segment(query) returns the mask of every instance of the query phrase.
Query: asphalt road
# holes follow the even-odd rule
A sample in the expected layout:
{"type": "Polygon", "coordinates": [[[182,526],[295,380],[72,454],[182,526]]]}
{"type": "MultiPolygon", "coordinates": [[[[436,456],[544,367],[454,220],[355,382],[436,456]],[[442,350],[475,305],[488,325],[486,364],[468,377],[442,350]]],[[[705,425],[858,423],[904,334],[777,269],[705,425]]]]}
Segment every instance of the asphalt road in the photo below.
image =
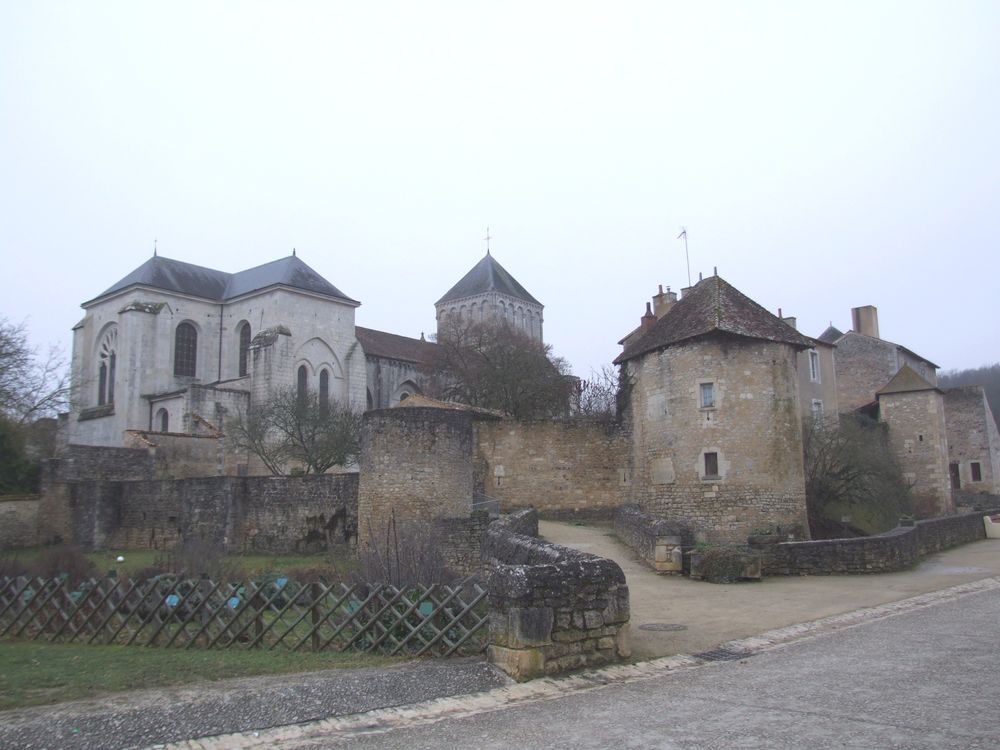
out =
{"type": "MultiPolygon", "coordinates": [[[[821,632],[791,643],[763,650],[744,659],[669,670],[656,677],[574,690],[568,682],[565,694],[541,692],[539,698],[504,707],[482,703],[480,710],[459,718],[416,717],[409,725],[403,713],[391,729],[358,723],[346,731],[312,724],[259,740],[282,750],[349,746],[353,748],[576,748],[808,748],[812,750],[827,748],[1000,748],[1000,649],[1000,589],[994,587],[833,631],[821,632]]],[[[186,747],[244,747],[248,738],[231,737],[186,747]]]]}

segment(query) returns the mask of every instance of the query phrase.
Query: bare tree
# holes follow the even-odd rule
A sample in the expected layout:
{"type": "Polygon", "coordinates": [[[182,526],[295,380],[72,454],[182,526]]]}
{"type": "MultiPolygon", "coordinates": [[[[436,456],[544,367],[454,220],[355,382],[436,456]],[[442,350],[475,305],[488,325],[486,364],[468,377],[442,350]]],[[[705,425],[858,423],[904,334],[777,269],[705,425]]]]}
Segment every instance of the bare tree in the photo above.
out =
{"type": "Polygon", "coordinates": [[[307,474],[325,472],[334,466],[349,464],[355,460],[360,450],[361,414],[349,407],[335,402],[321,402],[319,395],[313,392],[301,394],[294,389],[284,389],[273,393],[266,401],[252,406],[229,422],[228,431],[236,446],[253,452],[273,474],[281,475],[297,469],[307,474]]]}
{"type": "Polygon", "coordinates": [[[612,365],[603,365],[599,371],[592,371],[589,378],[581,381],[578,399],[578,414],[584,418],[610,422],[620,419],[630,387],[630,382],[624,368],[617,370],[612,365]]]}
{"type": "Polygon", "coordinates": [[[563,415],[568,413],[573,384],[567,363],[563,359],[553,357],[551,347],[504,323],[492,323],[448,320],[437,338],[438,346],[432,359],[424,368],[429,381],[429,395],[444,399],[501,411],[517,419],[530,419],[563,415]]]}
{"type": "Polygon", "coordinates": [[[54,416],[68,404],[69,382],[66,362],[59,347],[51,347],[45,356],[39,356],[38,351],[29,345],[25,323],[14,325],[5,319],[0,319],[0,413],[9,420],[23,425],[42,417],[54,416]]]}

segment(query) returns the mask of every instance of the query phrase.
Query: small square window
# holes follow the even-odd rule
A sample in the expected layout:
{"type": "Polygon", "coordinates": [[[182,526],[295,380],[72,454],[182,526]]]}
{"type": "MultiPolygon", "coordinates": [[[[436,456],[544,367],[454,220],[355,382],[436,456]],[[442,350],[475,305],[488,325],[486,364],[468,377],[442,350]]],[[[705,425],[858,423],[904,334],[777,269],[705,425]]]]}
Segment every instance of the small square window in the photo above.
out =
{"type": "Polygon", "coordinates": [[[981,466],[980,462],[971,462],[971,476],[973,482],[982,482],[982,477],[981,466]]]}
{"type": "Polygon", "coordinates": [[[718,463],[718,456],[717,452],[706,452],[704,455],[704,474],[706,478],[716,478],[719,476],[718,463]]]}
{"type": "Polygon", "coordinates": [[[714,383],[709,382],[700,384],[700,397],[699,402],[701,408],[714,408],[715,406],[714,383]]]}

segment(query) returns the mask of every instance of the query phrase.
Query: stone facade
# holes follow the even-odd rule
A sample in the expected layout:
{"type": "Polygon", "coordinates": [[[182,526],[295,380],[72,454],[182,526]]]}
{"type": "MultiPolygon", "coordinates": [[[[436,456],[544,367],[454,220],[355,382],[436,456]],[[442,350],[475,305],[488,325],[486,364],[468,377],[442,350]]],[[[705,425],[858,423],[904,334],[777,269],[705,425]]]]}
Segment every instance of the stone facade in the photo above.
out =
{"type": "Polygon", "coordinates": [[[623,505],[615,510],[613,519],[615,535],[627,546],[635,552],[643,562],[657,572],[681,573],[683,568],[683,552],[693,546],[693,536],[690,530],[680,524],[656,518],[642,512],[635,505],[623,505]]]}
{"type": "Polygon", "coordinates": [[[375,547],[393,522],[397,528],[413,529],[429,526],[434,520],[444,518],[467,518],[472,514],[474,425],[471,413],[457,410],[422,407],[368,411],[364,416],[360,462],[359,516],[362,520],[359,536],[360,547],[375,547]]]}
{"type": "Polygon", "coordinates": [[[547,517],[575,517],[584,516],[610,518],[614,508],[622,503],[629,485],[629,475],[626,437],[616,426],[576,420],[528,422],[504,421],[478,422],[477,461],[481,494],[499,501],[500,509],[504,512],[535,506],[547,517]]]}
{"type": "Polygon", "coordinates": [[[836,419],[839,412],[836,367],[836,347],[821,341],[816,340],[812,348],[800,351],[797,355],[798,387],[800,399],[800,412],[803,416],[827,420],[836,419]]]}
{"type": "Polygon", "coordinates": [[[40,541],[38,534],[38,525],[41,502],[37,496],[26,496],[24,497],[4,497],[0,502],[0,552],[7,550],[36,546],[40,541]]]}
{"type": "Polygon", "coordinates": [[[711,542],[739,541],[759,527],[779,525],[807,534],[801,424],[796,363],[798,349],[780,342],[748,341],[720,334],[691,340],[628,362],[629,374],[633,382],[629,407],[632,476],[627,498],[647,513],[692,527],[699,539],[711,542]],[[705,408],[700,401],[702,384],[712,384],[713,405],[705,408]]]}
{"type": "Polygon", "coordinates": [[[537,536],[537,515],[529,509],[494,522],[486,532],[482,552],[486,570],[485,581],[490,603],[488,659],[518,680],[616,661],[630,656],[628,641],[629,600],[624,573],[613,561],[539,540],[537,536]]]}
{"type": "Polygon", "coordinates": [[[948,447],[942,394],[937,388],[916,391],[879,394],[879,418],[888,425],[889,444],[899,461],[905,479],[910,482],[915,514],[922,518],[954,513],[955,507],[951,492],[948,471],[948,447]]]}
{"type": "Polygon", "coordinates": [[[936,385],[936,366],[902,346],[872,336],[850,331],[836,341],[836,378],[838,406],[841,412],[848,412],[873,402],[877,391],[884,387],[905,363],[932,385],[936,385]]]}
{"type": "Polygon", "coordinates": [[[1000,435],[981,386],[966,386],[946,390],[944,396],[944,406],[946,419],[950,474],[953,489],[967,492],[1000,494],[1000,435]]]}

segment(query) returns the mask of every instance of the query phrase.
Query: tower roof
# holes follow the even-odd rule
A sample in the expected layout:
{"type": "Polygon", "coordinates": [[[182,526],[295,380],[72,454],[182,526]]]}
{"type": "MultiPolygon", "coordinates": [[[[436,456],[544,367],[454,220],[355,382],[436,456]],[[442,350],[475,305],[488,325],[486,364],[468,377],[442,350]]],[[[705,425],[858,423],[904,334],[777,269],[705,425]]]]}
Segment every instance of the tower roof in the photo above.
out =
{"type": "Polygon", "coordinates": [[[844,335],[843,333],[831,324],[824,331],[816,340],[831,344],[833,344],[844,335]]]}
{"type": "Polygon", "coordinates": [[[885,386],[877,392],[876,396],[898,393],[916,392],[929,390],[942,391],[926,380],[908,365],[904,364],[885,386]]]}
{"type": "Polygon", "coordinates": [[[537,305],[542,306],[510,273],[499,264],[488,251],[485,256],[456,284],[435,304],[437,304],[465,298],[484,293],[494,291],[537,305]]]}
{"type": "Polygon", "coordinates": [[[357,301],[350,299],[294,254],[265,264],[232,274],[155,255],[133,271],[86,304],[92,303],[133,286],[146,286],[221,302],[246,294],[274,286],[285,286],[339,299],[357,305],[357,301]]]}
{"type": "Polygon", "coordinates": [[[633,341],[614,362],[619,364],[649,352],[661,349],[690,339],[717,332],[749,338],[785,343],[798,348],[811,348],[812,340],[806,337],[718,276],[713,276],[700,281],[692,288],[643,334],[633,341]]]}

